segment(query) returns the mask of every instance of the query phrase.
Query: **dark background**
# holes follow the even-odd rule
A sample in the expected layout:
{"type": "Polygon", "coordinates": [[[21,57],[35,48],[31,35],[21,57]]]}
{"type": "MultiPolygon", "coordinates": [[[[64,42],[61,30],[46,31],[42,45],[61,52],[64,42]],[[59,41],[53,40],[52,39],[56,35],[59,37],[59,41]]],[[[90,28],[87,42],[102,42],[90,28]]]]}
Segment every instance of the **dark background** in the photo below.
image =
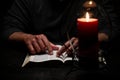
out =
{"type": "Polygon", "coordinates": [[[2,19],[4,15],[6,15],[7,10],[11,7],[12,3],[14,0],[0,0],[0,23],[2,23],[2,19]]]}

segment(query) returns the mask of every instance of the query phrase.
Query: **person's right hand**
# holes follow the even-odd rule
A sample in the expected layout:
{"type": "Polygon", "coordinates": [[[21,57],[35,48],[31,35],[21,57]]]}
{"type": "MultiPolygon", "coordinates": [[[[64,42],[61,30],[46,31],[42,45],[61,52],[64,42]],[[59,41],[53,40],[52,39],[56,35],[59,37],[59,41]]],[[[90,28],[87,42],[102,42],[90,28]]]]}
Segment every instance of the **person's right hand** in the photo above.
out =
{"type": "Polygon", "coordinates": [[[42,52],[46,52],[46,50],[48,50],[48,54],[52,54],[53,49],[54,50],[58,50],[59,48],[48,40],[46,36],[43,34],[39,34],[41,35],[28,35],[24,40],[24,41],[28,48],[31,54],[34,54],[42,52]]]}
{"type": "Polygon", "coordinates": [[[60,48],[58,47],[49,41],[45,35],[43,34],[36,35],[28,34],[27,34],[23,32],[15,32],[9,36],[9,40],[12,40],[24,42],[28,48],[28,49],[32,55],[33,54],[34,54],[42,52],[46,52],[47,49],[48,53],[48,54],[52,54],[53,49],[54,50],[58,50],[60,48]]]}

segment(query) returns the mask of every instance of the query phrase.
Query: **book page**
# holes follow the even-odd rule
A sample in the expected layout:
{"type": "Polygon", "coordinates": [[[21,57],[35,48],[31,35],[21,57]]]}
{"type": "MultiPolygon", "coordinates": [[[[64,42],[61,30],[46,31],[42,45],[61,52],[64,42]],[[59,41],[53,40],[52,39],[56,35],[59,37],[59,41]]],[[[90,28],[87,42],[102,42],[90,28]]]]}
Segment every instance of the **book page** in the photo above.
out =
{"type": "Polygon", "coordinates": [[[68,60],[72,60],[72,57],[69,57],[68,54],[67,55],[65,51],[60,57],[61,58],[63,63],[68,60]]]}
{"type": "Polygon", "coordinates": [[[30,56],[30,60],[28,61],[35,62],[42,62],[52,60],[61,60],[62,62],[62,57],[56,57],[56,52],[58,51],[53,51],[53,55],[46,54],[38,55],[32,55],[30,56]]]}
{"type": "MultiPolygon", "coordinates": [[[[37,55],[30,55],[28,54],[25,59],[22,66],[23,67],[29,62],[41,62],[53,60],[59,60],[63,62],[63,63],[67,60],[72,60],[72,57],[68,57],[68,56],[65,51],[60,57],[55,56],[57,55],[57,50],[54,50],[53,53],[53,55],[50,55],[46,53],[47,54],[37,55]]],[[[62,47],[60,45],[56,45],[60,48],[62,47]]]]}

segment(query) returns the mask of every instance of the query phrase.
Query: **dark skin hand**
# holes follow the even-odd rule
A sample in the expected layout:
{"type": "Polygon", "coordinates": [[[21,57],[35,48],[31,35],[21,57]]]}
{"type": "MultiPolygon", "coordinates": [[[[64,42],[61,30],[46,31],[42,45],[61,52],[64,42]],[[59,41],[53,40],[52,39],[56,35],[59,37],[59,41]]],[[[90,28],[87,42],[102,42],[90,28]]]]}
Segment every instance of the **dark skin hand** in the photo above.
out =
{"type": "Polygon", "coordinates": [[[70,52],[71,54],[73,50],[72,47],[75,48],[78,46],[78,38],[74,37],[72,38],[65,43],[57,53],[57,56],[60,56],[63,52],[67,51],[65,52],[68,53],[69,56],[70,52]],[[73,46],[71,46],[72,43],[73,46]]]}
{"type": "Polygon", "coordinates": [[[43,52],[45,52],[47,49],[48,51],[49,52],[47,53],[52,54],[53,49],[54,50],[58,50],[59,48],[48,40],[46,36],[42,34],[38,35],[32,35],[26,38],[24,41],[26,44],[28,48],[32,54],[43,52]]]}
{"type": "Polygon", "coordinates": [[[58,50],[59,48],[54,44],[50,42],[44,34],[36,35],[28,34],[21,32],[16,32],[12,34],[9,38],[11,40],[21,41],[25,43],[28,49],[31,54],[36,54],[42,52],[46,52],[44,51],[48,50],[48,54],[50,54],[51,55],[53,50],[58,50]]]}

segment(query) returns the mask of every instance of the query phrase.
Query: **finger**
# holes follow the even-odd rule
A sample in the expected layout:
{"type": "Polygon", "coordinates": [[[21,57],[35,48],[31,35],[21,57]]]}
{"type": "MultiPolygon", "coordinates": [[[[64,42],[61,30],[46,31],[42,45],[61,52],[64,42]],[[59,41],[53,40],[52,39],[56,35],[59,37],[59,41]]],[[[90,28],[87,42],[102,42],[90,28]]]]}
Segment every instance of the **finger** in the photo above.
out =
{"type": "Polygon", "coordinates": [[[50,42],[50,44],[53,50],[59,50],[59,47],[54,44],[50,42]]]}
{"type": "Polygon", "coordinates": [[[57,53],[57,56],[59,56],[66,51],[69,47],[70,46],[68,42],[66,42],[57,53]]]}
{"type": "Polygon", "coordinates": [[[31,42],[29,41],[26,43],[29,50],[31,54],[35,54],[36,52],[31,42]]]}
{"type": "Polygon", "coordinates": [[[38,43],[36,39],[33,39],[32,42],[32,44],[36,52],[37,53],[41,52],[41,48],[40,48],[38,43]]]}
{"type": "Polygon", "coordinates": [[[65,51],[66,47],[63,45],[59,51],[58,50],[57,55],[58,57],[65,51]]]}
{"type": "Polygon", "coordinates": [[[75,51],[78,46],[78,39],[76,38],[72,38],[71,41],[71,45],[67,51],[67,53],[74,53],[75,51]]]}
{"type": "Polygon", "coordinates": [[[78,39],[76,38],[72,38],[71,41],[71,45],[69,49],[72,50],[73,50],[73,47],[75,49],[78,45],[78,39]]]}
{"type": "Polygon", "coordinates": [[[74,37],[69,40],[69,42],[71,46],[74,42],[75,41],[78,39],[74,37]]]}
{"type": "Polygon", "coordinates": [[[78,44],[78,39],[74,37],[70,39],[66,44],[69,44],[69,46],[66,51],[67,54],[69,54],[73,53],[74,49],[75,51],[74,47],[75,49],[78,44]]]}
{"type": "Polygon", "coordinates": [[[46,47],[44,43],[41,39],[41,36],[40,35],[36,35],[36,37],[38,44],[41,49],[41,51],[45,51],[46,49],[46,47]]]}
{"type": "Polygon", "coordinates": [[[45,35],[41,35],[41,38],[47,48],[49,54],[52,54],[52,50],[53,51],[49,41],[45,35]]]}
{"type": "Polygon", "coordinates": [[[76,47],[74,48],[78,47],[78,42],[79,42],[77,38],[76,38],[73,44],[73,47],[76,47]]]}
{"type": "Polygon", "coordinates": [[[71,48],[68,48],[66,51],[67,54],[70,55],[74,52],[73,51],[71,48]]]}

